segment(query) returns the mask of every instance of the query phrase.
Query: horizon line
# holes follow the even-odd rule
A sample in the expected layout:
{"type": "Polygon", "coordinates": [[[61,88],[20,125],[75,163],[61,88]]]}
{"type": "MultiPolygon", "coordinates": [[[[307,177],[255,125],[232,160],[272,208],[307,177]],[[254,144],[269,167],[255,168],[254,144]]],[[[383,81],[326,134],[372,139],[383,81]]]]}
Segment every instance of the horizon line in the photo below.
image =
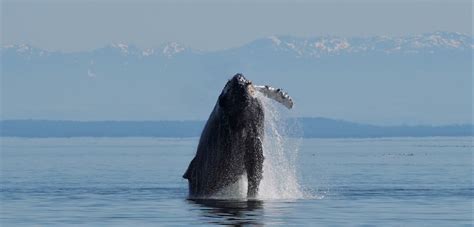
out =
{"type": "MultiPolygon", "coordinates": [[[[474,127],[474,122],[454,123],[437,124],[433,123],[405,124],[407,123],[387,124],[380,124],[368,123],[357,121],[348,120],[335,118],[321,117],[291,117],[290,119],[297,119],[301,120],[308,119],[316,119],[334,121],[356,124],[371,126],[382,127],[438,127],[461,126],[469,126],[474,127]]],[[[155,119],[151,120],[78,120],[64,119],[60,120],[56,119],[0,119],[0,123],[4,122],[13,121],[27,121],[62,122],[90,123],[108,122],[112,123],[129,122],[139,123],[142,122],[193,122],[207,123],[207,119],[203,119],[199,120],[195,119],[186,119],[164,120],[159,120],[155,119]]]]}

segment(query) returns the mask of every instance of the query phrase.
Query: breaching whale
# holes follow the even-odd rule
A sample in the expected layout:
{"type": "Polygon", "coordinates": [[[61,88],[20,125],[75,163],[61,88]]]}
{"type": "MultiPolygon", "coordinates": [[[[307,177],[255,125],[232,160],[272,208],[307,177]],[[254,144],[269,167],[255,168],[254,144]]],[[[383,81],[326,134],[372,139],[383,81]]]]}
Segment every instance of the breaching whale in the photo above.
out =
{"type": "Polygon", "coordinates": [[[241,177],[246,175],[248,183],[247,197],[252,198],[256,196],[262,178],[264,157],[262,144],[264,136],[264,112],[262,102],[255,96],[257,91],[281,103],[288,108],[292,108],[294,102],[284,91],[268,86],[255,86],[241,74],[236,74],[227,82],[218,99],[201,134],[196,154],[183,176],[189,182],[189,195],[194,198],[211,197],[224,188],[238,181],[241,177]]]}

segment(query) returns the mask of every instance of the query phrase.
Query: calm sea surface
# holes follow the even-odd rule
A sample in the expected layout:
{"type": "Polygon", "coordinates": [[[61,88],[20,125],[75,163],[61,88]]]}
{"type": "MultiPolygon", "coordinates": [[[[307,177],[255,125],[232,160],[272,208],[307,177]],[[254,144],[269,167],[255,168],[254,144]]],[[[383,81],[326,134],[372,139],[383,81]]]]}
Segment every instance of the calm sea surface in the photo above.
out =
{"type": "Polygon", "coordinates": [[[1,197],[0,222],[2,226],[32,225],[36,226],[75,225],[101,226],[105,225],[138,226],[230,224],[281,225],[295,224],[306,225],[327,225],[344,226],[348,225],[447,226],[473,226],[473,204],[474,200],[473,175],[473,137],[449,138],[434,138],[341,139],[302,139],[296,163],[296,173],[305,196],[293,199],[266,199],[250,201],[240,200],[187,200],[187,182],[181,177],[195,153],[198,139],[120,138],[23,139],[17,138],[2,138],[1,153],[1,197]]]}

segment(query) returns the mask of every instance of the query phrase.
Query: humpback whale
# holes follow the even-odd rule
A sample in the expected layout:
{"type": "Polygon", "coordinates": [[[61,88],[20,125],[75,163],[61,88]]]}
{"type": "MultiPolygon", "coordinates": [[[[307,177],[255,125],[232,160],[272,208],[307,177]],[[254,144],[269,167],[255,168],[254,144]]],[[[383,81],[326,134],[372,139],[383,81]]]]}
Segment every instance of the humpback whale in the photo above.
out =
{"type": "Polygon", "coordinates": [[[227,81],[201,134],[195,157],[193,158],[183,176],[188,181],[190,197],[199,198],[213,196],[224,188],[238,181],[242,176],[246,176],[248,181],[247,198],[253,198],[257,196],[259,185],[262,178],[264,157],[262,144],[264,136],[264,112],[262,103],[256,96],[256,92],[260,92],[266,96],[282,104],[288,108],[292,108],[293,104],[291,97],[281,90],[268,86],[259,86],[255,85],[241,74],[237,74],[227,81]]]}

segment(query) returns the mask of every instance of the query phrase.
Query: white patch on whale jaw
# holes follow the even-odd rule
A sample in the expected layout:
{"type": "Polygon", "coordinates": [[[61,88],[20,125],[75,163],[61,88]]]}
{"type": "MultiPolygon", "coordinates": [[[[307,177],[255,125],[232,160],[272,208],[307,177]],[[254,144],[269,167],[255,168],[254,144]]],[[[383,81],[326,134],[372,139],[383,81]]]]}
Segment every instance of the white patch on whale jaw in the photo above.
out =
{"type": "Polygon", "coordinates": [[[256,98],[256,90],[254,86],[249,85],[248,87],[247,85],[247,91],[251,97],[256,98]]]}
{"type": "Polygon", "coordinates": [[[228,185],[220,190],[218,192],[208,198],[217,199],[247,199],[248,183],[247,175],[245,172],[244,174],[240,176],[238,180],[232,184],[228,185]]]}

